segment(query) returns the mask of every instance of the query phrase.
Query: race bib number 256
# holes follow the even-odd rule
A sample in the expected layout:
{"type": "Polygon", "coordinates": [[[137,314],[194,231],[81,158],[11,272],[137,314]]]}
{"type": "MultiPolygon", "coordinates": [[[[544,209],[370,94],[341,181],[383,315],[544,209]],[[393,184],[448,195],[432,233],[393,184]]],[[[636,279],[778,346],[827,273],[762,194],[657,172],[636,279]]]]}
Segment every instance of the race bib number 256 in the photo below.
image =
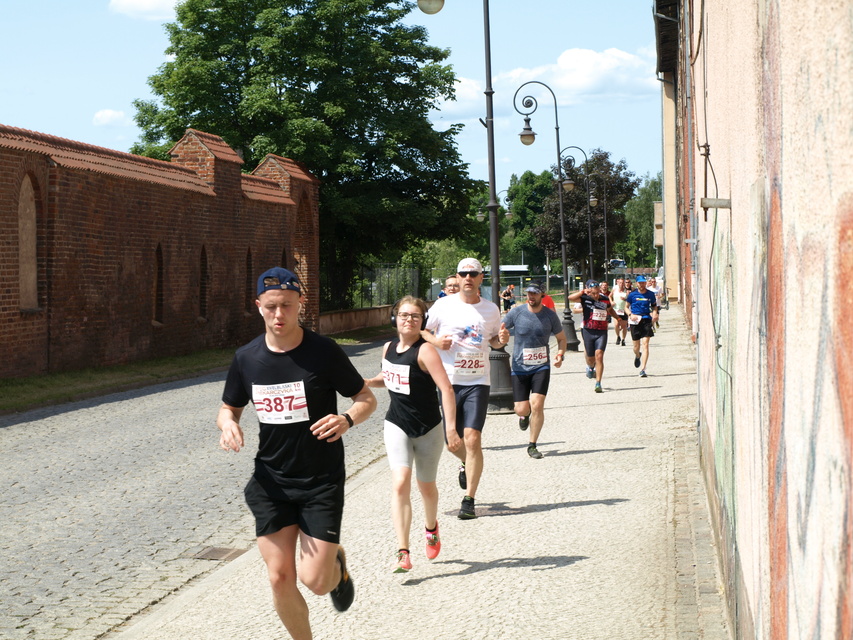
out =
{"type": "Polygon", "coordinates": [[[273,385],[252,385],[252,397],[259,421],[268,424],[287,424],[297,422],[307,421],[309,417],[303,381],[292,382],[273,385]]]}

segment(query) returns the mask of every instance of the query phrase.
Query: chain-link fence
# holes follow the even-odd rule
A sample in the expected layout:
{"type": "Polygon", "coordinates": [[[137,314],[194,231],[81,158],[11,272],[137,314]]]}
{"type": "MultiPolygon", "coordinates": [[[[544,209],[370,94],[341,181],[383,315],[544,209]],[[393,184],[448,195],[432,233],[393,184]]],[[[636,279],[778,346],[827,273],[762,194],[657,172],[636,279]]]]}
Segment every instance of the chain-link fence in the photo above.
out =
{"type": "Polygon", "coordinates": [[[364,308],[392,304],[406,295],[418,296],[419,269],[410,265],[386,263],[380,263],[371,268],[362,268],[354,280],[352,291],[353,308],[364,308]]]}

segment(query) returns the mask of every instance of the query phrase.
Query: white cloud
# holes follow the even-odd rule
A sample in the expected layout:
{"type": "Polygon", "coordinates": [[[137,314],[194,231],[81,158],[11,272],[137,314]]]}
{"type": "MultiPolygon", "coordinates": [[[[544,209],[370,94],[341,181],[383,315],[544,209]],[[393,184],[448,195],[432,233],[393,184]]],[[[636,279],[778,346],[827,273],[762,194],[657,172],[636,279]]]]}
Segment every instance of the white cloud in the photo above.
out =
{"type": "MultiPolygon", "coordinates": [[[[511,86],[531,80],[540,80],[552,88],[561,107],[579,104],[583,102],[616,101],[625,101],[659,96],[659,89],[655,73],[655,59],[649,50],[644,50],[638,55],[613,48],[597,51],[587,49],[568,49],[561,54],[555,64],[529,69],[515,69],[502,75],[496,83],[502,86],[511,86]]],[[[531,93],[535,93],[535,88],[531,86],[531,93]]]]}
{"type": "MultiPolygon", "coordinates": [[[[494,78],[496,126],[501,117],[513,118],[512,97],[521,85],[532,80],[543,82],[553,90],[560,109],[583,104],[587,105],[644,100],[659,100],[659,85],[655,73],[656,55],[654,49],[644,49],[635,54],[612,48],[602,51],[583,49],[568,49],[561,54],[555,63],[529,68],[517,68],[499,73],[494,78]]],[[[456,84],[456,102],[440,103],[440,113],[433,112],[433,120],[457,121],[469,124],[476,123],[478,118],[485,117],[484,79],[472,79],[459,77],[456,84]]],[[[517,94],[518,103],[526,96],[533,96],[539,103],[539,108],[553,109],[553,99],[544,87],[531,84],[517,94]]]]}
{"type": "Polygon", "coordinates": [[[133,124],[131,118],[127,117],[124,111],[120,111],[108,109],[102,109],[95,113],[93,120],[93,126],[104,126],[108,127],[113,126],[127,126],[133,124]]]}
{"type": "Polygon", "coordinates": [[[114,12],[134,18],[163,21],[174,19],[174,8],[178,0],[109,0],[109,9],[114,12]]]}

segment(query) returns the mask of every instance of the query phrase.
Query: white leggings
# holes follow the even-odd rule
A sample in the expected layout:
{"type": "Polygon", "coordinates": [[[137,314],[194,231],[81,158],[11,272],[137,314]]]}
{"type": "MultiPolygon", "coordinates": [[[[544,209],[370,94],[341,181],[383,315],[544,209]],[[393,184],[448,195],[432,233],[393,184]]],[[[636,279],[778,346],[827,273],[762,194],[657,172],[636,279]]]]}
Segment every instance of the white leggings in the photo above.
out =
{"type": "Polygon", "coordinates": [[[384,440],[389,463],[391,469],[402,467],[412,468],[414,462],[417,480],[421,482],[436,482],[439,460],[445,444],[441,423],[422,436],[415,438],[408,436],[402,429],[390,422],[384,420],[384,440]]]}

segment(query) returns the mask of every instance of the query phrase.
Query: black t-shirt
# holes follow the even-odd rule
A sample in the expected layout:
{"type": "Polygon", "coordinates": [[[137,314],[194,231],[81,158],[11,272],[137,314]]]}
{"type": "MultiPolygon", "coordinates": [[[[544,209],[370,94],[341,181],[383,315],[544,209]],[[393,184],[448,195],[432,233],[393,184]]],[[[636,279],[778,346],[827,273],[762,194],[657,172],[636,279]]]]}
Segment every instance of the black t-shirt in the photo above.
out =
{"type": "Polygon", "coordinates": [[[255,459],[257,469],[260,464],[283,486],[309,486],[318,481],[333,481],[344,476],[344,453],[342,439],[331,442],[317,439],[308,428],[324,416],[337,413],[337,393],[350,398],[362,390],[364,381],[341,348],[332,340],[305,329],[303,339],[299,346],[285,353],[272,352],[266,345],[264,334],[237,350],[228,373],[222,399],[225,404],[235,407],[245,407],[251,399],[255,407],[260,424],[259,449],[255,459]]]}
{"type": "Polygon", "coordinates": [[[441,417],[435,383],[429,373],[421,370],[417,360],[421,346],[426,342],[420,337],[410,348],[399,354],[396,350],[399,343],[399,338],[389,342],[383,362],[383,374],[391,402],[386,415],[386,420],[396,425],[410,437],[419,437],[426,434],[441,421],[441,417]]]}

